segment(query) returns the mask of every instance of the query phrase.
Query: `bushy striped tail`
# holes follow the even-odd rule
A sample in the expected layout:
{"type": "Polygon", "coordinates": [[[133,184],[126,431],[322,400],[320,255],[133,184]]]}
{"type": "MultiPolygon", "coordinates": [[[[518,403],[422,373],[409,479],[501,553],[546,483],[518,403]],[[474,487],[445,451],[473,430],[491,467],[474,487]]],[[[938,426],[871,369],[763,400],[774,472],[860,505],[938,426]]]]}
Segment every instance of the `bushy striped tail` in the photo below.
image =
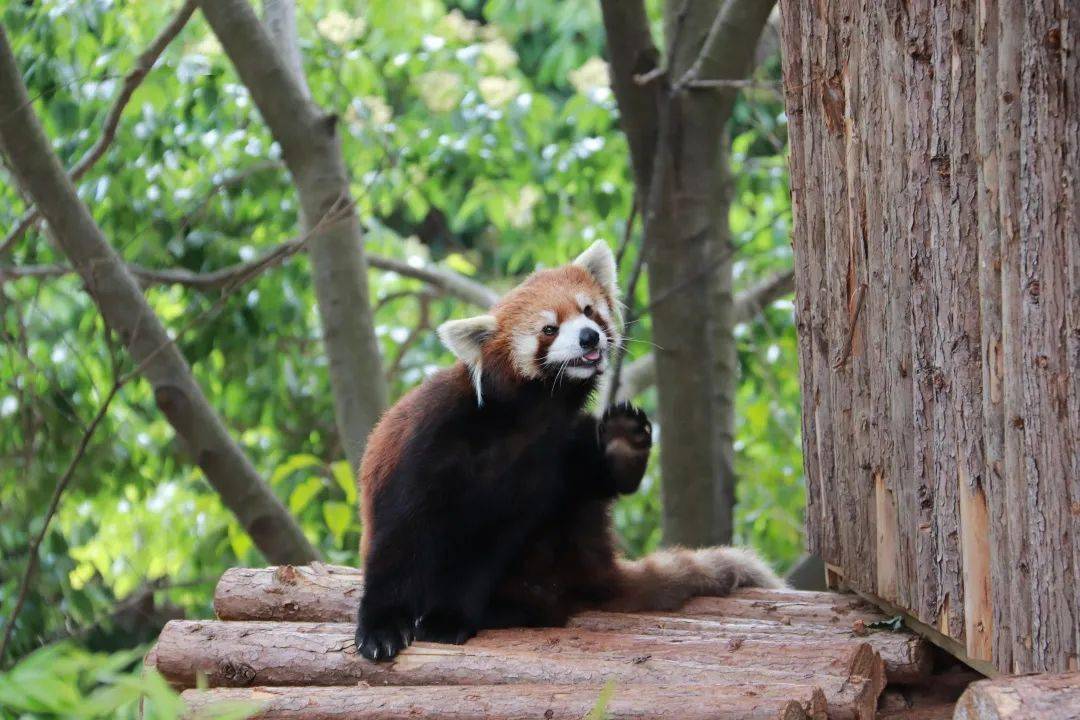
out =
{"type": "Polygon", "coordinates": [[[622,612],[659,611],[674,610],[696,595],[723,596],[740,587],[783,588],[785,583],[752,550],[732,547],[716,547],[700,549],[673,548],[655,552],[639,560],[617,559],[618,595],[603,605],[603,609],[622,612]]]}

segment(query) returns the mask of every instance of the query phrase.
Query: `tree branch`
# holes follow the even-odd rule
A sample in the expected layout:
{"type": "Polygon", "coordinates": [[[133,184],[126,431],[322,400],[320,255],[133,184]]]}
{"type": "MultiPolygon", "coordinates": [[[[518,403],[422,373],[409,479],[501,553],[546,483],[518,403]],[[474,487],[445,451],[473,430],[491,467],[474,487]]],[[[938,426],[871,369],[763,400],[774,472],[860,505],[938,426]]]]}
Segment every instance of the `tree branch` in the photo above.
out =
{"type": "Polygon", "coordinates": [[[267,559],[280,563],[304,563],[319,557],[295,521],[257,472],[233,439],[199,387],[178,348],[145,299],[137,283],[92,218],[61,165],[33,111],[4,28],[0,27],[0,144],[6,150],[13,173],[48,222],[53,239],[78,272],[109,328],[117,334],[154,390],[155,400],[210,482],[267,559]]]}
{"type": "MultiPolygon", "coordinates": [[[[135,91],[141,84],[165,49],[184,27],[193,14],[196,6],[196,0],[186,0],[167,25],[138,57],[134,67],[124,78],[120,91],[105,119],[99,138],[87,152],[72,168],[69,175],[72,182],[76,182],[83,177],[104,154],[113,141],[123,112],[135,91]]],[[[0,257],[41,217],[36,208],[30,208],[18,221],[15,226],[0,244],[0,257]]]]}
{"type": "Polygon", "coordinates": [[[765,308],[778,299],[794,291],[794,270],[787,270],[776,274],[760,282],[737,296],[735,300],[734,319],[736,324],[751,321],[765,308]]]}
{"type": "MultiPolygon", "coordinates": [[[[336,129],[337,116],[325,112],[312,101],[294,55],[292,68],[279,48],[283,38],[274,39],[246,0],[198,0],[203,13],[272,134],[281,147],[283,159],[290,172],[299,197],[304,231],[310,231],[331,205],[350,194],[350,182],[336,129]]],[[[358,469],[367,437],[386,404],[387,394],[379,348],[374,329],[360,222],[352,208],[345,217],[312,235],[309,252],[334,401],[335,417],[343,448],[355,473],[358,469]]],[[[280,4],[269,8],[275,31],[294,34],[284,42],[295,45],[295,23],[280,22],[280,4]]]]}
{"type": "Polygon", "coordinates": [[[640,357],[627,365],[623,369],[618,389],[613,398],[613,403],[629,402],[656,383],[656,372],[655,355],[650,353],[640,357]]]}
{"type": "Polygon", "coordinates": [[[760,36],[777,0],[727,0],[720,9],[710,27],[697,58],[673,86],[676,91],[684,89],[692,83],[709,82],[713,88],[721,88],[720,82],[740,79],[749,71],[760,36]],[[702,76],[713,79],[703,81],[702,76]]]}
{"type": "MultiPolygon", "coordinates": [[[[202,291],[222,290],[233,284],[237,278],[249,276],[253,271],[260,271],[277,264],[301,249],[307,238],[298,238],[281,243],[253,260],[232,265],[213,271],[202,273],[181,269],[156,270],[133,264],[127,266],[130,273],[145,287],[157,285],[179,285],[202,291]]],[[[444,294],[455,297],[485,309],[491,307],[500,297],[499,293],[476,281],[447,269],[415,266],[398,259],[369,254],[367,260],[371,267],[421,281],[444,294]]],[[[8,267],[0,267],[0,283],[21,278],[55,278],[76,272],[71,266],[55,264],[8,267]]]]}
{"type": "Polygon", "coordinates": [[[621,127],[628,141],[633,168],[639,195],[649,187],[653,166],[659,120],[658,105],[661,100],[660,83],[641,83],[636,79],[658,70],[660,65],[660,54],[653,40],[643,0],[601,0],[601,6],[612,87],[619,109],[621,127]]]}
{"type": "Polygon", "coordinates": [[[431,267],[416,267],[404,261],[370,254],[368,258],[370,266],[386,271],[391,271],[403,276],[423,281],[435,289],[485,309],[489,308],[499,300],[500,294],[484,285],[465,276],[447,269],[431,267]]]}
{"type": "MultiPolygon", "coordinates": [[[[734,320],[736,324],[753,321],[761,311],[776,300],[793,291],[794,279],[794,271],[783,271],[757,284],[736,296],[734,300],[734,320]]],[[[656,380],[655,356],[651,353],[642,356],[627,365],[623,368],[618,389],[611,400],[616,403],[629,401],[652,386],[656,380]]]]}

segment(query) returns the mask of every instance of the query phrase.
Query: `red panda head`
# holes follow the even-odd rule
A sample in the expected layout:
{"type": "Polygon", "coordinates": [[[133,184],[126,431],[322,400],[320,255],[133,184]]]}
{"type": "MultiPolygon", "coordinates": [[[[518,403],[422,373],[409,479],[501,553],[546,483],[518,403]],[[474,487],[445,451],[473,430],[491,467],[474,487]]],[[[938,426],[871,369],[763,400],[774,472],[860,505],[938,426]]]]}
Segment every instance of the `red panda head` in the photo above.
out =
{"type": "Polygon", "coordinates": [[[501,299],[488,314],[462,320],[449,321],[439,327],[438,332],[443,342],[470,370],[477,393],[478,402],[483,403],[481,378],[490,374],[506,381],[593,382],[608,369],[612,351],[621,341],[616,303],[618,295],[616,262],[610,248],[602,241],[597,241],[570,264],[554,269],[537,271],[501,299]]]}

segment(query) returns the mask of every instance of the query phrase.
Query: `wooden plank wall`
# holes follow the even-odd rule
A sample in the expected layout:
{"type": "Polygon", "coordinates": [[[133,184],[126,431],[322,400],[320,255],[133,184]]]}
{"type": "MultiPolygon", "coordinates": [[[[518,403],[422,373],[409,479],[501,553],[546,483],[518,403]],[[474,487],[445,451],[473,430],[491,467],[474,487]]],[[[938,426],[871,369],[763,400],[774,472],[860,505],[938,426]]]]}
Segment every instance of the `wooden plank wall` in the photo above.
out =
{"type": "Polygon", "coordinates": [[[795,232],[797,319],[802,385],[808,545],[846,585],[898,607],[953,641],[967,658],[1009,672],[1076,670],[1080,643],[1080,119],[1080,1],[1064,0],[780,0],[795,232]]]}

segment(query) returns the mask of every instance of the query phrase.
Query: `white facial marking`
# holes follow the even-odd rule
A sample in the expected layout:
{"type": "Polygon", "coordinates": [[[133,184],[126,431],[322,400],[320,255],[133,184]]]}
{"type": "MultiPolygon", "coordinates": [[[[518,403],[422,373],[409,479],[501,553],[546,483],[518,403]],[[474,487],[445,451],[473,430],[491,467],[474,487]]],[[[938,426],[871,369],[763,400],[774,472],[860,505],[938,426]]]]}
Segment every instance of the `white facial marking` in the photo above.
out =
{"type": "Polygon", "coordinates": [[[555,367],[562,376],[578,379],[588,379],[605,370],[608,362],[608,338],[604,330],[593,320],[582,315],[578,315],[562,323],[557,336],[548,349],[545,364],[549,367],[555,367]],[[595,364],[585,364],[584,356],[590,352],[580,345],[580,332],[587,328],[595,330],[599,336],[597,347],[593,351],[599,353],[601,359],[595,364]]]}
{"type": "Polygon", "coordinates": [[[578,305],[579,309],[583,310],[592,304],[591,300],[587,294],[583,293],[579,293],[574,297],[578,305]]]}
{"type": "Polygon", "coordinates": [[[602,300],[594,307],[602,319],[609,325],[611,324],[611,315],[609,305],[604,301],[602,300]]]}
{"type": "Polygon", "coordinates": [[[539,370],[536,365],[536,354],[539,347],[539,341],[535,334],[527,332],[515,334],[512,339],[512,361],[516,369],[523,377],[534,378],[539,375],[539,370]]]}
{"type": "Polygon", "coordinates": [[[540,313],[541,321],[546,325],[558,325],[558,320],[557,315],[554,311],[546,310],[540,313]]]}

